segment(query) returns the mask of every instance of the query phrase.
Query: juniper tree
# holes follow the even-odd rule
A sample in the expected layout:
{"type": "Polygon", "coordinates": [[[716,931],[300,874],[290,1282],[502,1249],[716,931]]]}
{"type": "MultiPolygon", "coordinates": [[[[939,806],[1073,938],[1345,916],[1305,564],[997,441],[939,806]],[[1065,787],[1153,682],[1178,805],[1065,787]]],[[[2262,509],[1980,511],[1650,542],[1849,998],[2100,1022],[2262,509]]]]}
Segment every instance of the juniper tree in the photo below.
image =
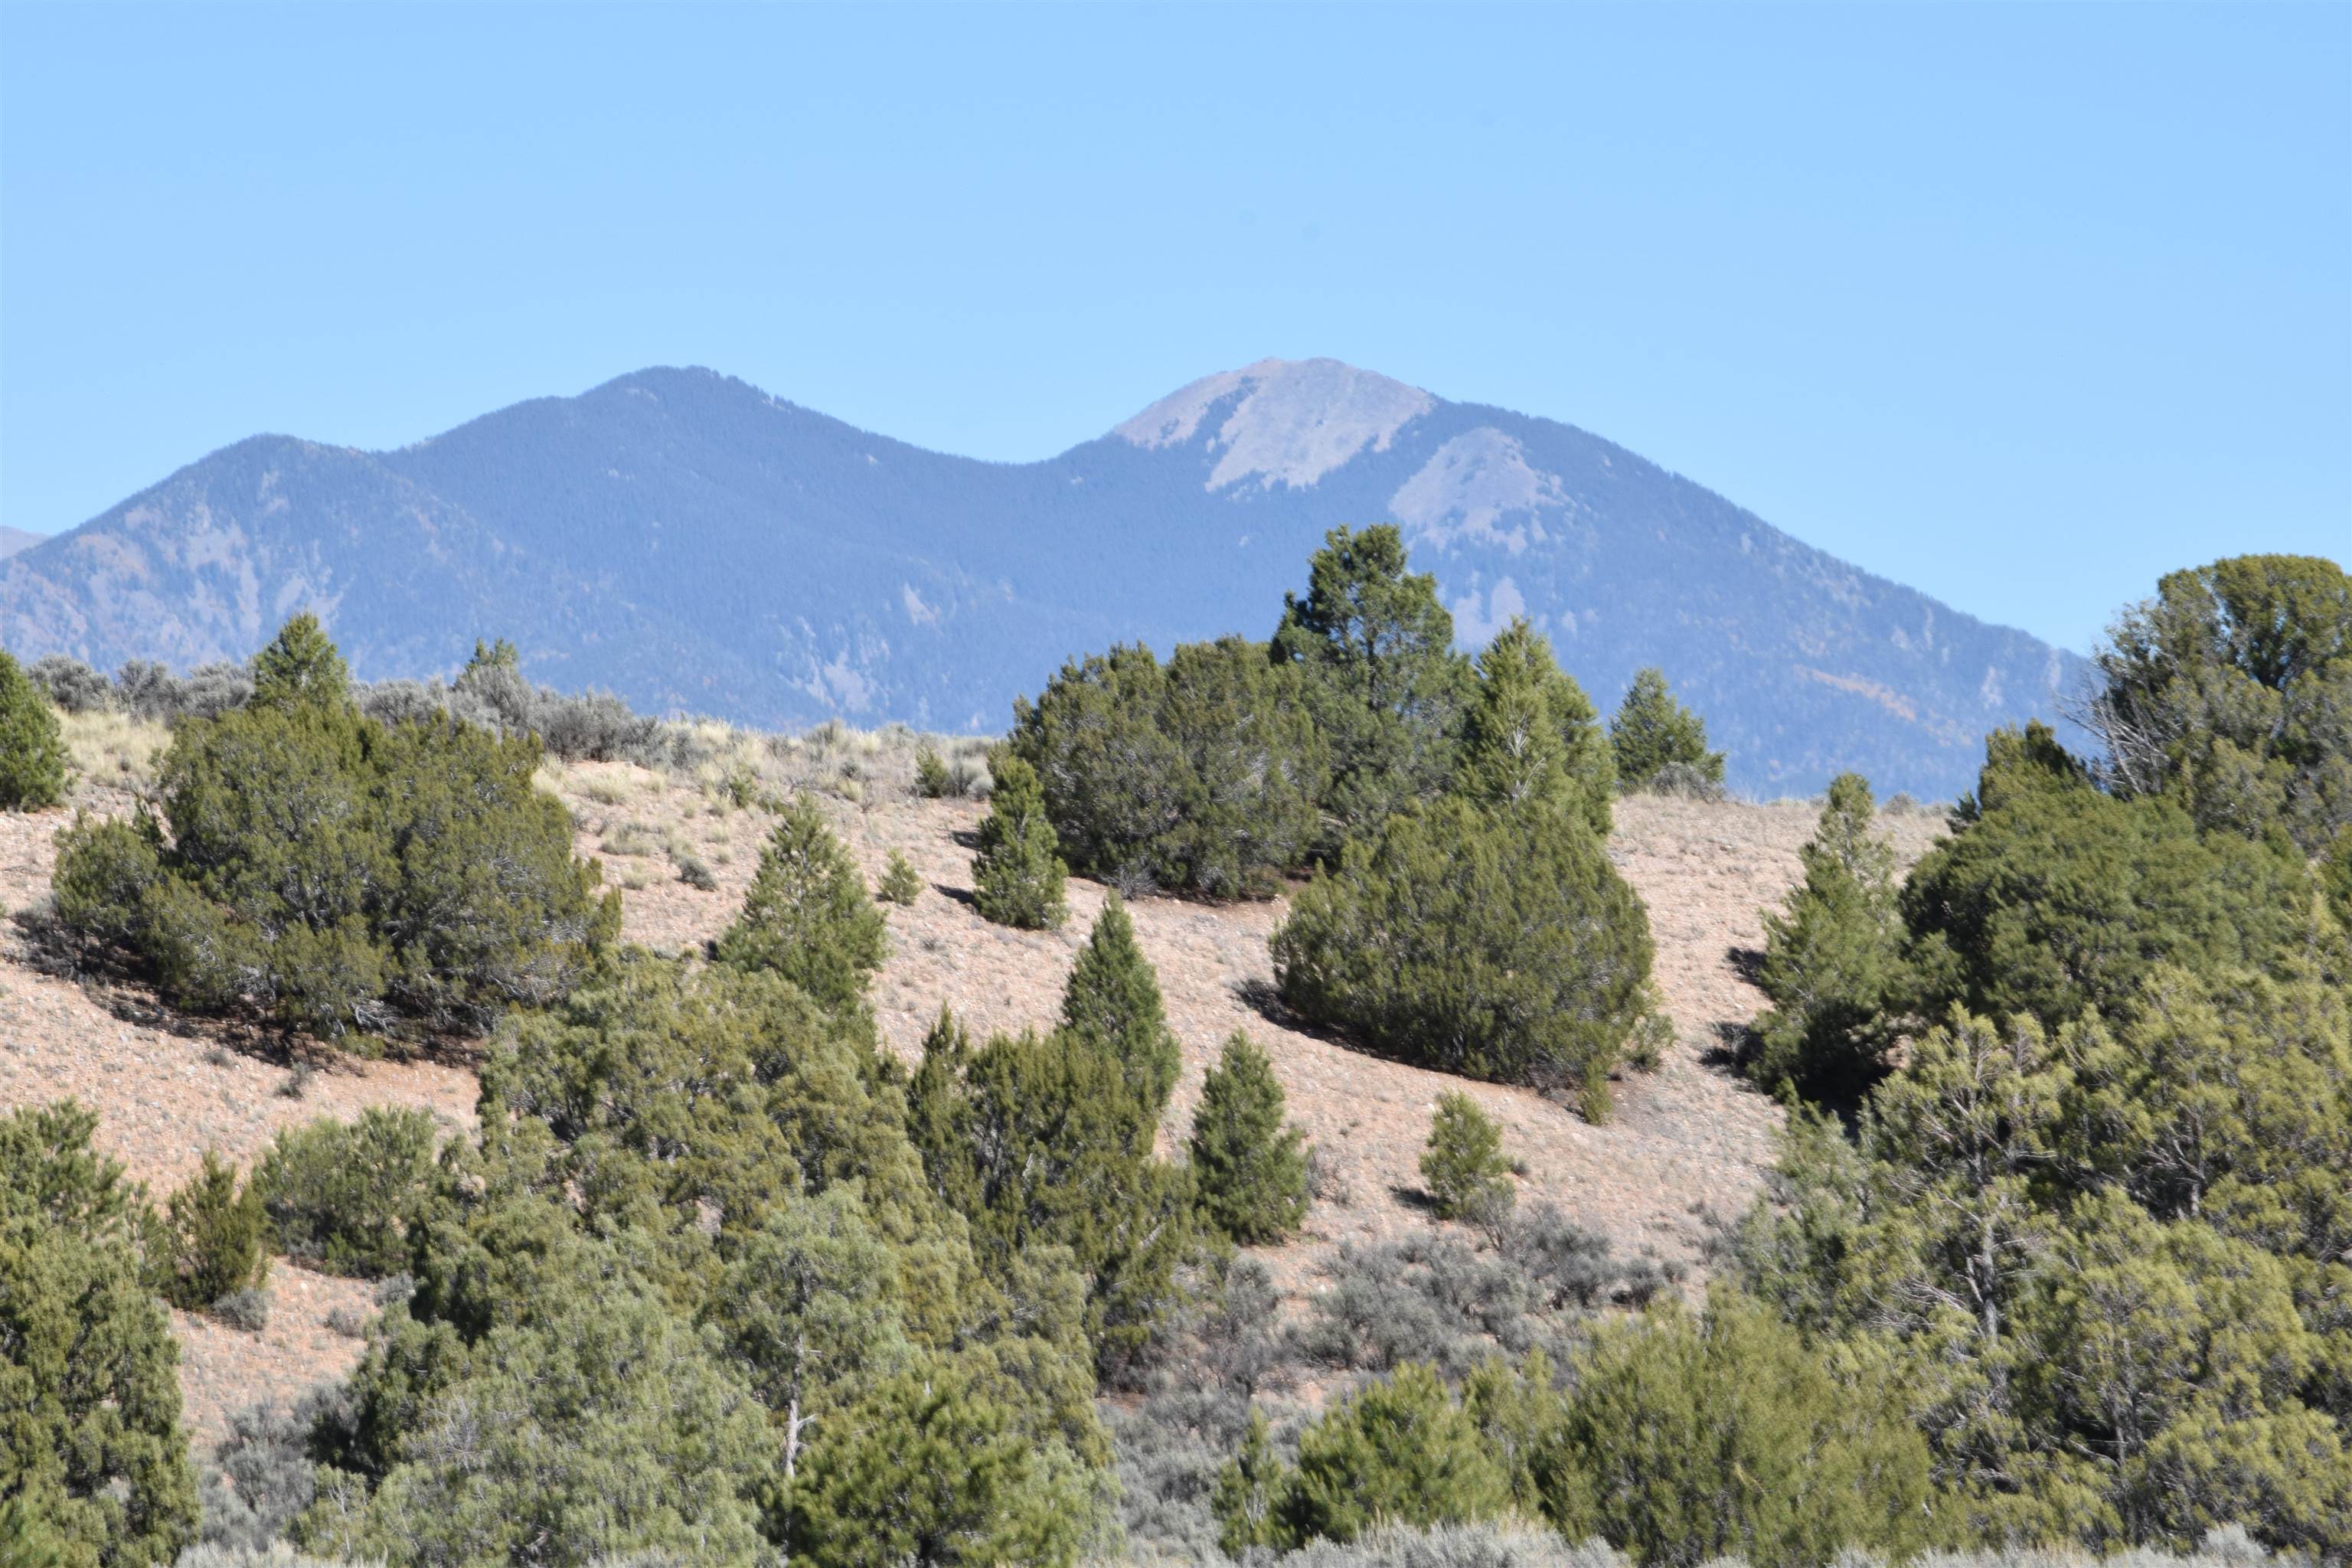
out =
{"type": "Polygon", "coordinates": [[[1440,1095],[1433,1112],[1430,1135],[1419,1163],[1425,1192],[1437,1216],[1491,1227],[1499,1224],[1509,1212],[1516,1199],[1509,1162],[1503,1153],[1499,1129],[1468,1096],[1456,1090],[1440,1095]]]}
{"type": "Polygon", "coordinates": [[[942,798],[952,793],[952,780],[949,769],[936,749],[927,742],[918,745],[915,760],[916,785],[918,795],[925,798],[942,798]]]}
{"type": "Polygon", "coordinates": [[[198,1172],[168,1199],[163,1223],[170,1250],[164,1271],[165,1293],[178,1307],[205,1310],[232,1293],[259,1285],[268,1274],[267,1226],[260,1187],[250,1182],[240,1184],[236,1168],[207,1149],[198,1172]]]}
{"type": "Polygon", "coordinates": [[[1284,615],[1271,642],[1271,658],[1297,668],[1305,679],[1305,701],[1328,752],[1328,783],[1322,795],[1323,809],[1343,833],[1371,831],[1400,807],[1442,790],[1454,767],[1454,744],[1472,680],[1468,661],[1454,649],[1453,618],[1438,599],[1434,577],[1408,572],[1406,546],[1394,524],[1378,524],[1360,531],[1334,528],[1310,560],[1307,593],[1286,595],[1284,615]]]}
{"type": "Polygon", "coordinates": [[[57,805],[63,795],[68,763],[58,719],[48,701],[5,649],[0,649],[0,809],[23,810],[57,805]]]}
{"type": "Polygon", "coordinates": [[[902,851],[893,849],[886,872],[877,889],[877,897],[886,901],[903,906],[911,906],[919,895],[922,884],[919,875],[902,851]]]}
{"type": "Polygon", "coordinates": [[[1610,725],[1619,788],[1630,791],[1649,786],[1667,768],[1688,769],[1706,784],[1719,785],[1724,776],[1724,754],[1707,751],[1704,721],[1673,697],[1661,669],[1652,667],[1638,671],[1610,725]]]}
{"type": "Polygon", "coordinates": [[[846,1015],[862,1006],[872,974],[887,956],[887,923],[866,892],[863,877],[813,798],[803,794],[782,812],[764,848],[741,912],[714,945],[720,962],[771,971],[797,985],[825,1008],[846,1015]]]}
{"type": "Polygon", "coordinates": [[[313,707],[331,710],[349,703],[349,668],[315,615],[305,612],[286,622],[271,643],[255,656],[253,704],[269,708],[313,707]]]}
{"type": "Polygon", "coordinates": [[[171,1562],[195,1534],[199,1513],[196,1479],[189,1459],[171,1322],[152,1288],[147,1251],[154,1226],[143,1193],[124,1186],[121,1166],[90,1146],[98,1117],[68,1102],[0,1116],[0,1486],[26,1531],[37,1531],[67,1568],[128,1568],[171,1562]]]}
{"type": "Polygon", "coordinates": [[[1064,1028],[1109,1054],[1120,1065],[1131,1093],[1145,1109],[1154,1128],[1174,1088],[1181,1065],[1181,1047],[1167,1025],[1157,976],[1136,940],[1131,917],[1116,893],[1108,894],[1084,948],[1079,952],[1064,989],[1062,1016],[1064,1028]]]}
{"type": "Polygon", "coordinates": [[[979,852],[973,860],[974,902],[980,912],[990,921],[1024,929],[1057,928],[1066,918],[1064,888],[1066,873],[1034,768],[1009,751],[991,759],[994,782],[990,813],[979,827],[979,852]]]}
{"type": "Polygon", "coordinates": [[[1467,710],[1454,787],[1469,797],[1495,809],[1550,810],[1579,816],[1604,837],[1610,830],[1615,773],[1614,755],[1590,701],[1574,680],[1558,668],[1548,641],[1523,617],[1515,617],[1478,657],[1476,689],[1467,710]]]}
{"type": "Polygon", "coordinates": [[[1238,1030],[1224,1044],[1218,1065],[1206,1074],[1193,1118],[1189,1145],[1196,1200],[1203,1218],[1231,1239],[1244,1246],[1282,1242],[1297,1229],[1307,1206],[1307,1175],[1299,1129],[1285,1125],[1286,1099],[1266,1054],[1238,1030]]]}
{"type": "Polygon", "coordinates": [[[1457,796],[1391,818],[1375,839],[1349,844],[1338,868],[1301,889],[1270,941],[1282,997],[1306,1017],[1422,1066],[1476,1078],[1577,1090],[1589,1118],[1606,1118],[1609,1073],[1633,1038],[1652,1026],[1651,943],[1643,905],[1610,863],[1602,843],[1581,819],[1549,811],[1489,813],[1457,796]]]}
{"type": "Polygon", "coordinates": [[[1766,948],[1758,983],[1773,1005],[1755,1021],[1756,1074],[1764,1083],[1816,1098],[1856,1098],[1881,1077],[1901,1016],[1907,981],[1901,955],[1903,928],[1896,902],[1893,848],[1872,833],[1873,802],[1866,780],[1848,773],[1832,781],[1814,837],[1800,850],[1805,880],[1789,895],[1785,910],[1765,912],[1766,948]]]}

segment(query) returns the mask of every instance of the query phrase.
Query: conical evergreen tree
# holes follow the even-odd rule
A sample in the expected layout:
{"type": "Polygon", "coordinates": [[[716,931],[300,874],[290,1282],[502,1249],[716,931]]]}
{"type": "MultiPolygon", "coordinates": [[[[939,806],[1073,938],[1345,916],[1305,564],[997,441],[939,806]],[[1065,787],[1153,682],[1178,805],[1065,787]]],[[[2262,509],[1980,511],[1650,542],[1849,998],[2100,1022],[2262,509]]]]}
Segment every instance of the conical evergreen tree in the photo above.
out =
{"type": "Polygon", "coordinates": [[[813,800],[802,795],[786,809],[770,837],[740,915],[716,942],[715,954],[723,963],[773,971],[797,985],[821,1005],[841,1014],[862,1006],[870,976],[887,956],[886,921],[868,897],[860,872],[813,800]]]}
{"type": "Polygon", "coordinates": [[[64,788],[67,763],[58,721],[47,700],[5,650],[0,650],[0,809],[23,810],[58,804],[64,788]]]}
{"type": "Polygon", "coordinates": [[[1469,708],[1456,778],[1457,789],[1482,804],[1502,809],[1544,808],[1579,816],[1604,837],[1610,831],[1615,766],[1613,752],[1591,704],[1577,683],[1559,668],[1549,643],[1524,617],[1515,617],[1479,657],[1477,691],[1469,708]]]}
{"type": "Polygon", "coordinates": [[[1028,763],[1006,752],[991,760],[994,783],[990,813],[979,828],[980,850],[973,862],[974,903],[986,919],[1024,930],[1058,927],[1066,917],[1064,889],[1066,874],[1036,773],[1028,763]]]}
{"type": "Polygon", "coordinates": [[[1874,804],[1867,782],[1848,773],[1832,781],[1815,837],[1801,850],[1806,879],[1790,896],[1785,911],[1764,914],[1767,945],[1759,984],[1774,1005],[1756,1020],[1756,1076],[1769,1088],[1783,1087],[1812,1099],[1855,1100],[1883,1075],[1900,1018],[1891,1016],[1904,986],[1903,941],[1891,847],[1872,833],[1874,804]]]}
{"type": "Polygon", "coordinates": [[[257,708],[287,708],[303,706],[339,708],[349,700],[349,668],[314,615],[305,612],[287,622],[271,643],[255,657],[252,705],[257,708]]]}
{"type": "Polygon", "coordinates": [[[1155,1121],[1166,1106],[1181,1069],[1181,1048],[1167,1025],[1157,975],[1137,942],[1131,919],[1115,892],[1108,895],[1084,949],[1079,953],[1064,990],[1063,1018],[1066,1029],[1109,1054],[1120,1063],[1129,1086],[1155,1121]]]}
{"type": "Polygon", "coordinates": [[[1503,1153],[1499,1130],[1467,1095],[1453,1090],[1440,1097],[1433,1119],[1432,1132],[1419,1164],[1433,1207],[1440,1217],[1483,1225],[1496,1225],[1510,1211],[1517,1194],[1510,1180],[1510,1164],[1503,1153]]]}
{"type": "Polygon", "coordinates": [[[1610,725],[1620,789],[1630,791],[1643,788],[1656,781],[1662,770],[1671,767],[1692,769],[1709,784],[1720,784],[1724,773],[1724,754],[1707,751],[1704,721],[1673,697],[1661,669],[1648,667],[1639,671],[1610,725]]]}
{"type": "Polygon", "coordinates": [[[904,852],[893,849],[887,869],[877,889],[877,896],[885,901],[905,906],[913,904],[921,891],[921,878],[904,852]]]}
{"type": "Polygon", "coordinates": [[[1286,1100],[1268,1057],[1238,1030],[1224,1045],[1219,1064],[1206,1075],[1191,1131],[1190,1151],[1199,1211],[1211,1224],[1238,1244],[1254,1245],[1279,1242],[1296,1231],[1307,1207],[1307,1182],[1300,1130],[1285,1124],[1286,1100]]]}

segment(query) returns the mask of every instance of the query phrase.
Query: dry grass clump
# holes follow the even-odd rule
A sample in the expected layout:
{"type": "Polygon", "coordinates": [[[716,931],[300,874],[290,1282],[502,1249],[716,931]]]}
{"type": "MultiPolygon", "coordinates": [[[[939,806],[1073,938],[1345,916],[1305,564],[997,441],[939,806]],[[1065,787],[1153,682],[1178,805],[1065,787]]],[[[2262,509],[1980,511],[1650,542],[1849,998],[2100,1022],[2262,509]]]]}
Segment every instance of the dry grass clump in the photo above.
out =
{"type": "MultiPolygon", "coordinates": [[[[986,795],[988,737],[927,735],[896,722],[876,730],[856,730],[835,718],[797,735],[761,732],[709,718],[665,722],[648,750],[673,786],[690,790],[704,800],[706,814],[718,816],[805,791],[864,806],[911,798],[916,793],[916,758],[926,746],[941,756],[967,795],[986,795]]],[[[594,795],[601,804],[618,805],[620,800],[594,795]]]]}
{"type": "Polygon", "coordinates": [[[169,728],[160,721],[143,720],[110,709],[58,714],[61,734],[81,782],[90,787],[142,791],[152,783],[156,759],[170,739],[169,728]]]}

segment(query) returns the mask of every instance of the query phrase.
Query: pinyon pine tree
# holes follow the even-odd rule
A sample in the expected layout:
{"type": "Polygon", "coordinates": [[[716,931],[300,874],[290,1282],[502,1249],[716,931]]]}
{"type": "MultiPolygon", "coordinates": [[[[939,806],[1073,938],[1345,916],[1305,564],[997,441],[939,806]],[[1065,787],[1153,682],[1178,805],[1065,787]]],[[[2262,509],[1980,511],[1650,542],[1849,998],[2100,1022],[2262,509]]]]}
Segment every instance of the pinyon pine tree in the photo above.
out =
{"type": "Polygon", "coordinates": [[[1167,1104],[1181,1068],[1181,1047],[1167,1026],[1157,976],[1137,942],[1131,919],[1116,893],[1108,895],[1084,949],[1080,952],[1066,985],[1063,1005],[1064,1027],[1118,1060],[1131,1089],[1154,1121],[1167,1104]]]}
{"type": "Polygon", "coordinates": [[[23,810],[58,804],[64,787],[67,765],[58,719],[47,700],[5,650],[0,650],[0,809],[23,810]]]}
{"type": "Polygon", "coordinates": [[[983,917],[1002,924],[1030,930],[1058,927],[1067,916],[1063,891],[1066,874],[1034,769],[1018,757],[1004,752],[991,761],[994,783],[990,813],[979,827],[980,850],[973,862],[974,902],[983,917]]]}
{"type": "Polygon", "coordinates": [[[1419,1164],[1432,1205],[1440,1217],[1482,1225],[1496,1225],[1508,1213],[1516,1200],[1509,1163],[1503,1154],[1499,1130],[1467,1095],[1455,1090],[1440,1096],[1433,1114],[1431,1135],[1419,1164]]]}
{"type": "Polygon", "coordinates": [[[1757,1020],[1757,1077],[1769,1087],[1784,1085],[1812,1098],[1857,1098],[1882,1076],[1898,1019],[1892,1016],[1905,981],[1892,847],[1872,834],[1873,801],[1866,780],[1848,773],[1832,781],[1815,837],[1801,851],[1806,879],[1789,897],[1786,911],[1764,914],[1767,945],[1759,983],[1774,1005],[1757,1020]]]}
{"type": "Polygon", "coordinates": [[[776,972],[829,1010],[844,1014],[862,1005],[870,976],[887,956],[886,921],[866,893],[862,875],[813,800],[802,795],[784,812],[770,837],[740,915],[716,943],[716,956],[724,963],[776,972]]]}
{"type": "Polygon", "coordinates": [[[1524,617],[1515,617],[1479,657],[1477,693],[1470,705],[1455,781],[1457,791],[1488,806],[1502,809],[1549,809],[1579,817],[1604,837],[1609,832],[1616,772],[1613,753],[1590,701],[1576,682],[1558,668],[1549,643],[1524,617]]]}
{"type": "Polygon", "coordinates": [[[1224,1045],[1219,1064],[1207,1073],[1192,1126],[1190,1151],[1199,1210],[1211,1224],[1238,1244],[1255,1245],[1279,1242],[1296,1231],[1307,1210],[1307,1181],[1300,1130],[1285,1124],[1286,1100],[1266,1054],[1237,1030],[1224,1045]]]}
{"type": "Polygon", "coordinates": [[[1631,791],[1649,786],[1669,767],[1693,769],[1706,784],[1719,785],[1724,776],[1724,753],[1707,751],[1704,721],[1672,697],[1662,670],[1647,667],[1639,671],[1610,725],[1620,789],[1631,791]]]}
{"type": "Polygon", "coordinates": [[[903,906],[913,905],[920,891],[921,882],[919,873],[902,851],[893,850],[885,874],[877,889],[878,897],[886,901],[903,906]]]}

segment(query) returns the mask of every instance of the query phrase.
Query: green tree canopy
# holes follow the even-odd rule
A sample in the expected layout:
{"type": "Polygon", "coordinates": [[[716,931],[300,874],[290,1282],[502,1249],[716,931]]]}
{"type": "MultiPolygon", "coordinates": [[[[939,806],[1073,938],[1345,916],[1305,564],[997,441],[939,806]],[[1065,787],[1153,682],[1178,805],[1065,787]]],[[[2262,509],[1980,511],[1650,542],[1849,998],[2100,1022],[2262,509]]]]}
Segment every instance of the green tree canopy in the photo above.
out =
{"type": "Polygon", "coordinates": [[[740,915],[718,940],[714,952],[722,963],[772,970],[824,1006],[845,1016],[862,1007],[872,975],[887,953],[887,921],[868,895],[862,875],[813,798],[802,795],[783,811],[765,847],[740,915]]]}
{"type": "Polygon", "coordinates": [[[1580,687],[1556,665],[1549,642],[1522,617],[1515,617],[1478,657],[1476,692],[1467,710],[1455,788],[1469,798],[1496,809],[1547,809],[1581,817],[1604,838],[1610,830],[1616,763],[1612,747],[1580,687]]]}
{"type": "Polygon", "coordinates": [[[1510,1163],[1503,1152],[1499,1130],[1467,1094],[1452,1090],[1440,1096],[1433,1116],[1431,1133],[1419,1164],[1433,1208],[1441,1217],[1492,1226],[1499,1224],[1516,1202],[1510,1163]]]}
{"type": "Polygon", "coordinates": [[[1122,1066],[1130,1091],[1155,1128],[1174,1088],[1181,1065],[1181,1047],[1167,1024],[1157,975],[1136,940],[1132,920],[1116,893],[1109,894],[1066,984],[1062,1009],[1063,1027],[1104,1051],[1122,1066]]]}
{"type": "Polygon", "coordinates": [[[1297,1230],[1307,1207],[1307,1175],[1299,1129],[1285,1124],[1286,1099],[1266,1054],[1238,1030],[1224,1044],[1218,1065],[1206,1073],[1188,1145],[1201,1215],[1215,1228],[1238,1244],[1261,1245],[1282,1241],[1297,1230]]]}
{"type": "Polygon", "coordinates": [[[68,765],[57,715],[47,698],[5,649],[0,649],[0,810],[24,810],[56,805],[62,797],[68,765]]]}
{"type": "Polygon", "coordinates": [[[1402,806],[1443,790],[1452,773],[1454,743],[1471,687],[1469,662],[1453,648],[1454,621],[1438,598],[1433,576],[1408,572],[1406,546],[1394,524],[1378,524],[1358,531],[1335,528],[1311,559],[1306,595],[1286,595],[1285,612],[1270,645],[1275,662],[1297,668],[1305,678],[1304,695],[1316,728],[1328,747],[1328,781],[1322,807],[1344,833],[1370,831],[1402,806]]]}
{"type": "Polygon", "coordinates": [[[1648,667],[1638,672],[1612,721],[1611,732],[1619,786],[1629,791],[1650,786],[1667,768],[1687,769],[1710,784],[1720,784],[1724,774],[1724,754],[1707,750],[1704,721],[1674,699],[1662,670],[1648,667]]]}
{"type": "Polygon", "coordinates": [[[1066,872],[1034,770],[1018,756],[1003,751],[991,762],[994,783],[990,812],[979,828],[979,851],[973,861],[974,901],[981,913],[993,921],[1024,929],[1057,928],[1067,916],[1064,894],[1066,872]]]}

